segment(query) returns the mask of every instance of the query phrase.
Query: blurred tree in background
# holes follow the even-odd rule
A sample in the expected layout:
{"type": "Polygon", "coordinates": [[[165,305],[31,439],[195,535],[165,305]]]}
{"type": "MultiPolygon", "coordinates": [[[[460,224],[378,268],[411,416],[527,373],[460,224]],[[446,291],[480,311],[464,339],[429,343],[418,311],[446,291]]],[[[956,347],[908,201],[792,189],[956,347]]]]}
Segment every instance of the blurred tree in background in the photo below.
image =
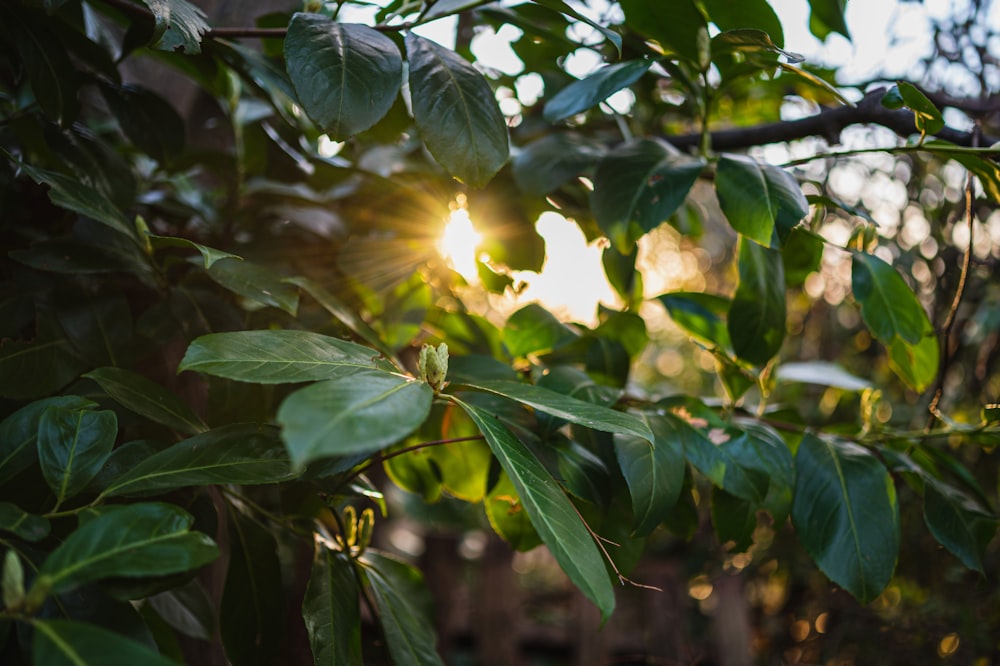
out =
{"type": "MultiPolygon", "coordinates": [[[[889,57],[862,82],[791,51],[781,2],[700,0],[264,2],[161,0],[16,0],[0,5],[0,537],[3,553],[0,655],[4,664],[499,664],[1000,663],[997,446],[1000,442],[1000,164],[1000,10],[988,0],[896,5],[899,35],[918,24],[929,42],[916,61],[889,57]]],[[[849,33],[844,0],[809,0],[809,32],[828,45],[871,47],[874,37],[849,33]]]]}

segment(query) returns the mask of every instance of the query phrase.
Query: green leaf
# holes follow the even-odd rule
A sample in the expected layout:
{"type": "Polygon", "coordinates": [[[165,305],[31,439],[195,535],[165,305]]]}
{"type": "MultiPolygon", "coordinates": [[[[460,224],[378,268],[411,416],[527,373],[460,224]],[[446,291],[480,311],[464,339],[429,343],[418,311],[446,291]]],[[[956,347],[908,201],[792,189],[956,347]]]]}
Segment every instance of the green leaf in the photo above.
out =
{"type": "Polygon", "coordinates": [[[53,300],[53,308],[61,328],[79,356],[89,364],[117,366],[127,362],[133,342],[133,322],[129,304],[123,295],[116,293],[89,294],[74,287],[66,287],[53,300]]]}
{"type": "Polygon", "coordinates": [[[962,164],[978,178],[986,194],[995,202],[1000,202],[1000,163],[995,159],[989,159],[988,149],[977,154],[972,149],[956,147],[952,144],[939,141],[928,141],[923,144],[924,150],[952,159],[962,164]]]}
{"type": "Polygon", "coordinates": [[[699,65],[706,65],[704,53],[709,41],[706,21],[702,13],[691,0],[676,0],[670,3],[641,0],[621,0],[620,4],[625,13],[625,21],[628,26],[637,32],[658,41],[665,49],[699,65]]]}
{"type": "Polygon", "coordinates": [[[232,509],[228,513],[230,556],[219,614],[219,628],[227,659],[234,666],[253,666],[275,663],[282,642],[284,625],[282,571],[277,552],[277,543],[270,531],[232,509]]]}
{"type": "Polygon", "coordinates": [[[935,134],[946,125],[939,109],[913,84],[903,81],[898,81],[896,87],[906,106],[914,112],[916,128],[923,134],[935,134]]]}
{"type": "Polygon", "coordinates": [[[779,47],[783,45],[783,32],[780,20],[766,0],[744,0],[740,2],[731,2],[727,0],[705,0],[704,3],[710,18],[722,31],[729,31],[739,29],[757,29],[767,34],[779,47]]]}
{"type": "Polygon", "coordinates": [[[317,283],[304,277],[294,277],[286,279],[288,283],[296,285],[316,300],[318,304],[361,339],[390,358],[392,358],[391,351],[368,324],[342,301],[317,283]]]}
{"type": "Polygon", "coordinates": [[[754,504],[731,494],[717,487],[712,487],[711,510],[712,520],[719,543],[730,552],[746,552],[753,544],[753,533],[757,525],[756,508],[754,504]]]}
{"type": "Polygon", "coordinates": [[[57,35],[44,20],[33,19],[35,15],[4,9],[0,14],[4,22],[5,42],[15,47],[26,76],[38,105],[47,116],[61,126],[69,126],[79,114],[80,106],[77,96],[81,78],[73,66],[70,54],[57,35]]]}
{"type": "Polygon", "coordinates": [[[641,78],[652,65],[652,61],[642,60],[629,60],[601,67],[595,72],[562,88],[546,102],[543,113],[546,121],[555,122],[585,111],[599,104],[616,92],[630,86],[641,78]]]}
{"type": "Polygon", "coordinates": [[[279,408],[277,419],[294,465],[298,468],[316,458],[377,450],[402,439],[415,430],[428,416],[434,391],[424,382],[372,369],[359,369],[339,378],[317,383],[289,395],[279,408]]]}
{"type": "Polygon", "coordinates": [[[202,255],[205,269],[210,269],[216,261],[227,258],[237,260],[242,260],[242,258],[236,255],[199,244],[184,238],[161,236],[147,233],[146,236],[149,241],[152,248],[157,249],[164,247],[177,247],[196,250],[202,255]]]}
{"type": "Polygon", "coordinates": [[[177,666],[177,662],[162,656],[145,645],[114,632],[95,625],[68,620],[47,620],[32,620],[34,630],[33,663],[48,666],[134,666],[139,663],[145,666],[177,666]]]}
{"type": "Polygon", "coordinates": [[[663,521],[676,505],[683,487],[686,464],[682,443],[667,421],[654,415],[644,413],[639,416],[652,431],[654,438],[652,443],[644,439],[620,434],[614,436],[615,451],[620,468],[628,486],[631,498],[634,519],[633,530],[636,535],[644,536],[649,534],[663,521]]]}
{"type": "Polygon", "coordinates": [[[984,575],[983,559],[986,549],[996,532],[998,523],[996,517],[987,513],[967,496],[953,488],[927,475],[924,482],[924,519],[932,535],[967,567],[984,575]]]}
{"type": "Polygon", "coordinates": [[[765,366],[779,351],[785,336],[786,307],[784,270],[781,255],[778,251],[743,239],[740,243],[738,263],[740,280],[727,316],[728,333],[736,356],[757,366],[765,366]]]}
{"type": "Polygon", "coordinates": [[[474,187],[484,186],[507,160],[509,152],[507,126],[488,83],[474,67],[454,52],[409,32],[405,41],[409,64],[409,84],[415,122],[423,140],[434,159],[456,178],[474,187]]]}
{"type": "Polygon", "coordinates": [[[808,212],[808,203],[794,177],[782,168],[762,163],[745,156],[727,154],[720,157],[716,174],[715,187],[720,206],[730,224],[736,231],[765,246],[776,246],[785,240],[793,227],[799,223],[808,212]]]}
{"type": "Polygon", "coordinates": [[[645,233],[660,225],[676,212],[697,180],[704,166],[703,160],[678,156],[658,141],[642,139],[626,144],[610,152],[598,163],[594,175],[594,191],[592,197],[592,210],[599,225],[620,253],[629,254],[634,242],[645,233]]]}
{"type": "Polygon", "coordinates": [[[673,292],[661,295],[657,298],[665,307],[674,323],[695,338],[714,347],[724,350],[730,347],[729,334],[727,330],[725,317],[731,306],[731,300],[722,296],[701,292],[673,292]]]}
{"type": "Polygon", "coordinates": [[[83,375],[97,383],[108,395],[133,412],[181,433],[194,434],[205,431],[207,427],[188,405],[167,389],[135,372],[121,368],[107,367],[96,369],[83,375]]]}
{"type": "Polygon", "coordinates": [[[213,602],[196,578],[182,585],[148,597],[145,601],[170,627],[189,637],[205,641],[212,641],[215,635],[217,611],[213,602]]]}
{"type": "Polygon", "coordinates": [[[614,591],[607,573],[604,560],[582,518],[545,468],[523,443],[508,430],[498,419],[488,412],[455,399],[456,403],[466,411],[482,432],[501,466],[513,483],[522,504],[538,534],[572,582],[599,608],[605,621],[610,615],[615,605],[614,591]]]}
{"type": "Polygon", "coordinates": [[[504,344],[509,354],[515,358],[549,351],[560,347],[576,339],[578,335],[539,304],[529,304],[512,314],[508,319],[502,331],[504,344]]]}
{"type": "Polygon", "coordinates": [[[352,561],[344,554],[321,548],[312,566],[312,571],[303,601],[302,612],[312,649],[313,661],[316,666],[362,666],[361,639],[360,592],[352,561]]]}
{"type": "Polygon", "coordinates": [[[142,0],[154,15],[155,19],[154,39],[151,47],[164,51],[185,53],[189,55],[200,54],[202,36],[210,29],[203,11],[186,0],[142,0]]]}
{"type": "Polygon", "coordinates": [[[915,346],[899,338],[889,344],[889,364],[894,373],[904,381],[909,387],[918,392],[922,392],[928,388],[936,377],[939,367],[939,345],[933,329],[928,321],[922,339],[915,346]]]}
{"type": "Polygon", "coordinates": [[[128,237],[138,245],[138,239],[133,227],[122,211],[99,190],[89,186],[77,179],[62,174],[19,162],[20,169],[39,184],[44,183],[50,187],[48,195],[53,204],[94,220],[128,237]]]}
{"type": "Polygon", "coordinates": [[[388,37],[366,25],[335,22],[321,14],[297,13],[292,16],[284,42],[284,55],[289,76],[304,109],[317,125],[334,140],[343,140],[372,127],[388,112],[399,92],[402,80],[402,57],[394,42],[388,37]]]}
{"type": "Polygon", "coordinates": [[[852,443],[822,440],[808,433],[800,443],[796,456],[796,480],[792,516],[798,538],[826,575],[865,604],[876,598],[890,581],[895,567],[900,544],[899,509],[893,480],[881,463],[865,449],[852,443]]]}
{"type": "Polygon", "coordinates": [[[768,480],[767,492],[760,505],[752,505],[753,512],[762,507],[771,514],[776,528],[780,528],[785,522],[790,512],[795,481],[793,458],[788,446],[778,433],[763,423],[746,420],[735,423],[735,428],[727,429],[726,434],[732,438],[720,445],[728,455],[745,469],[762,473],[768,480]]]}
{"type": "Polygon", "coordinates": [[[821,40],[825,40],[829,33],[836,32],[851,40],[844,16],[844,12],[847,0],[809,0],[811,10],[809,26],[811,32],[821,40]]]}
{"type": "Polygon", "coordinates": [[[177,371],[195,371],[239,381],[263,384],[294,383],[332,378],[343,375],[345,369],[391,368],[375,350],[361,345],[308,331],[276,330],[242,331],[209,334],[195,339],[189,346],[177,371]]]}
{"type": "Polygon", "coordinates": [[[378,611],[378,618],[392,662],[397,666],[444,666],[436,650],[436,638],[429,614],[430,600],[421,573],[415,568],[388,556],[369,550],[360,562],[378,611]]]}
{"type": "Polygon", "coordinates": [[[279,274],[263,266],[234,258],[223,258],[214,261],[207,270],[207,274],[220,285],[238,295],[260,304],[275,307],[295,316],[298,305],[298,290],[292,285],[286,283],[279,274]]]}
{"type": "Polygon", "coordinates": [[[298,475],[291,469],[286,452],[274,428],[252,424],[229,424],[195,436],[171,446],[142,460],[112,481],[101,493],[102,497],[109,497],[157,493],[182,487],[223,484],[268,484],[289,480],[298,475]]]}
{"type": "Polygon", "coordinates": [[[785,277],[785,282],[788,287],[801,287],[810,274],[819,270],[825,245],[824,238],[802,227],[797,227],[792,231],[783,244],[781,251],[785,277]]]}
{"type": "MultiPolygon", "coordinates": [[[[791,62],[801,62],[805,59],[802,55],[784,50],[773,40],[766,30],[755,29],[728,29],[712,38],[711,49],[713,58],[723,54],[732,53],[767,53],[783,55],[791,62]]],[[[771,61],[764,61],[772,67],[771,61]]],[[[723,0],[714,0],[718,3],[723,0]]],[[[738,6],[725,3],[729,6],[738,6]]]]}
{"type": "Polygon", "coordinates": [[[45,517],[30,514],[11,502],[0,502],[0,530],[9,532],[26,541],[33,542],[39,541],[49,535],[51,528],[49,521],[45,517]]]}
{"type": "Polygon", "coordinates": [[[29,599],[40,600],[49,594],[61,594],[91,581],[112,577],[131,577],[160,576],[197,569],[218,557],[218,548],[205,534],[189,531],[194,519],[179,507],[161,503],[143,503],[118,507],[110,507],[75,530],[45,560],[29,593],[29,599]]]}
{"type": "Polygon", "coordinates": [[[604,146],[572,131],[546,135],[522,148],[512,159],[513,176],[519,188],[527,194],[537,196],[542,196],[568,182],[593,166],[606,152],[604,146]]]}
{"type": "Polygon", "coordinates": [[[34,399],[55,392],[77,377],[85,367],[72,352],[72,346],[66,339],[58,338],[29,342],[8,341],[0,343],[0,396],[15,399],[34,399]]]}
{"type": "Polygon", "coordinates": [[[610,42],[614,45],[620,57],[622,51],[622,37],[616,32],[598,22],[591,19],[587,16],[578,12],[562,0],[534,0],[534,2],[540,5],[559,12],[576,20],[585,23],[598,31],[610,42]]]}
{"type": "Polygon", "coordinates": [[[0,424],[0,486],[28,467],[37,460],[37,443],[39,426],[43,414],[51,407],[59,407],[70,410],[80,410],[95,407],[96,403],[77,396],[60,396],[35,401],[10,414],[0,424]]]}
{"type": "Polygon", "coordinates": [[[893,267],[874,255],[852,251],[852,287],[855,298],[860,304],[862,317],[874,337],[887,345],[892,344],[897,337],[912,346],[920,342],[929,324],[928,317],[914,294],[893,267]]]}
{"type": "Polygon", "coordinates": [[[522,503],[514,484],[508,475],[502,469],[497,475],[497,479],[483,501],[486,516],[493,530],[516,551],[526,552],[541,545],[542,541],[522,503]]]}
{"type": "Polygon", "coordinates": [[[87,486],[109,457],[117,435],[117,416],[110,410],[94,411],[52,406],[41,415],[38,434],[38,456],[43,476],[55,495],[57,506],[77,494],[87,486]]]}
{"type": "Polygon", "coordinates": [[[629,435],[652,441],[653,435],[648,426],[640,419],[632,415],[555,392],[539,386],[514,381],[496,380],[478,380],[466,382],[466,386],[505,397],[533,408],[546,414],[589,428],[605,432],[629,435]]]}
{"type": "Polygon", "coordinates": [[[159,162],[167,162],[181,153],[184,147],[186,132],[184,122],[170,102],[151,90],[135,85],[127,84],[117,88],[105,85],[100,88],[109,109],[114,115],[123,133],[140,149],[159,162]]]}
{"type": "Polygon", "coordinates": [[[5,553],[2,569],[2,580],[0,580],[0,589],[1,593],[0,597],[5,609],[17,609],[21,607],[25,599],[24,574],[24,569],[17,551],[10,549],[5,553]]]}

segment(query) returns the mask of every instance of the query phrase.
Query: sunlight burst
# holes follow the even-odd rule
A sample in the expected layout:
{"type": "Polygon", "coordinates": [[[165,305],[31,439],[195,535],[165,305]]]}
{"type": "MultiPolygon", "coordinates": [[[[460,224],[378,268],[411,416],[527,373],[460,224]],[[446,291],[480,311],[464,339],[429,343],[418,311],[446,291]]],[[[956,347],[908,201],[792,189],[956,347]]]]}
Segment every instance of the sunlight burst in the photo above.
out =
{"type": "Polygon", "coordinates": [[[482,235],[475,230],[467,211],[463,208],[457,208],[451,214],[448,222],[438,243],[439,251],[450,262],[451,266],[469,282],[474,282],[478,280],[478,273],[476,263],[476,251],[478,246],[482,241],[482,235]]]}

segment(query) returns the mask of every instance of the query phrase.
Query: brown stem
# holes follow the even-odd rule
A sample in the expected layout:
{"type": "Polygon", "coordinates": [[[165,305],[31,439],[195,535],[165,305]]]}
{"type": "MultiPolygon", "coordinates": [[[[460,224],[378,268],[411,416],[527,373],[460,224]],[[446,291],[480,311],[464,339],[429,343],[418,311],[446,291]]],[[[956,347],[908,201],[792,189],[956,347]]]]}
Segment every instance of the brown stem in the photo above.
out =
{"type": "Polygon", "coordinates": [[[479,441],[485,438],[481,435],[429,441],[395,450],[390,452],[382,453],[374,457],[357,469],[345,479],[341,486],[346,484],[364,473],[374,466],[397,456],[426,448],[448,444],[472,441],[479,441]]]}

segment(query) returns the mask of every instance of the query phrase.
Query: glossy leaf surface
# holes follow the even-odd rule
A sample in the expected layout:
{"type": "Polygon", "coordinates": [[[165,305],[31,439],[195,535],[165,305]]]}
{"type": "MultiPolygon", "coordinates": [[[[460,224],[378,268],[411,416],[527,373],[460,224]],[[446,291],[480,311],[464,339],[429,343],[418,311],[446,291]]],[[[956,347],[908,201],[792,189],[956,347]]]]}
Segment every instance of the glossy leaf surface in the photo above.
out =
{"type": "Polygon", "coordinates": [[[353,563],[342,553],[322,549],[313,562],[311,574],[303,601],[302,612],[309,638],[313,656],[313,663],[317,666],[359,666],[363,664],[361,649],[361,626],[359,590],[353,563]]]}
{"type": "Polygon", "coordinates": [[[763,164],[744,156],[724,155],[719,158],[715,184],[718,200],[725,216],[735,230],[758,243],[767,246],[779,245],[808,212],[808,203],[794,177],[783,169],[771,165],[763,164]]]}
{"type": "Polygon", "coordinates": [[[188,405],[164,387],[133,371],[120,368],[107,367],[94,370],[84,375],[97,383],[106,393],[128,409],[155,422],[160,423],[178,432],[192,434],[205,431],[207,427],[188,405]]]}
{"type": "Polygon", "coordinates": [[[48,408],[41,416],[38,433],[38,456],[43,476],[55,495],[57,505],[74,496],[84,489],[104,464],[110,454],[117,435],[117,419],[114,412],[71,409],[54,406],[48,408]]]}
{"type": "Polygon", "coordinates": [[[780,253],[773,249],[750,242],[741,240],[738,259],[739,283],[727,315],[727,329],[735,354],[740,358],[758,366],[763,366],[780,350],[785,337],[786,323],[786,307],[784,269],[780,253]]]}

